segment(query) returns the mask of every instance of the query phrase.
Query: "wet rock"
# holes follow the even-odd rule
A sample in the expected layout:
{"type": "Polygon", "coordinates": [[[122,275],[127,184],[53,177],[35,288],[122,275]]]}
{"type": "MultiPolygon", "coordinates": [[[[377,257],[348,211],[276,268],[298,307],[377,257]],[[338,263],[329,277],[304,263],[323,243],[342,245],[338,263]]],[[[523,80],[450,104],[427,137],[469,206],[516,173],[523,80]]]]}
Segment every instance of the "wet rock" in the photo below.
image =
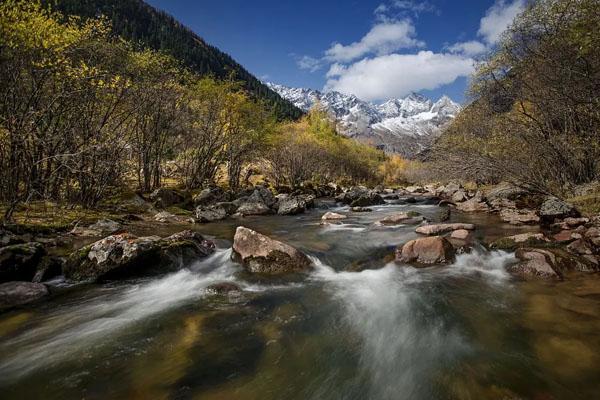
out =
{"type": "Polygon", "coordinates": [[[555,197],[548,197],[542,204],[539,211],[539,215],[542,221],[546,223],[552,223],[557,219],[561,219],[571,217],[578,217],[581,215],[578,211],[574,206],[559,199],[555,197]]]}
{"type": "Polygon", "coordinates": [[[444,222],[449,220],[451,216],[451,210],[448,208],[441,208],[436,214],[436,221],[440,222],[444,222]]]}
{"type": "Polygon", "coordinates": [[[468,200],[466,192],[464,190],[460,189],[453,194],[451,198],[452,202],[457,203],[462,202],[468,200]]]}
{"type": "Polygon", "coordinates": [[[265,215],[273,212],[272,208],[276,203],[277,200],[270,190],[263,186],[256,186],[251,195],[238,204],[237,214],[238,213],[245,216],[248,215],[265,215]]]}
{"type": "Polygon", "coordinates": [[[153,202],[156,207],[161,208],[166,208],[178,204],[185,202],[185,197],[177,191],[172,189],[163,188],[159,188],[154,191],[149,195],[149,199],[153,202]]]}
{"type": "Polygon", "coordinates": [[[461,211],[466,212],[486,212],[490,211],[490,207],[485,201],[481,193],[477,193],[474,197],[469,200],[456,204],[456,208],[461,211]]]}
{"type": "Polygon", "coordinates": [[[455,258],[455,250],[451,243],[445,238],[438,236],[422,238],[413,240],[405,244],[402,248],[397,250],[396,255],[396,260],[401,262],[410,263],[415,262],[419,264],[439,264],[452,262],[455,258]]]}
{"type": "Polygon", "coordinates": [[[536,215],[535,211],[531,210],[504,209],[500,211],[500,217],[502,221],[507,222],[513,225],[532,224],[536,224],[540,222],[540,216],[536,215]]]}
{"type": "Polygon", "coordinates": [[[410,220],[421,215],[418,212],[410,211],[408,212],[402,212],[391,215],[386,217],[379,221],[380,224],[387,225],[393,225],[402,224],[406,222],[404,221],[410,220]]]}
{"type": "Polygon", "coordinates": [[[90,245],[86,246],[70,255],[64,269],[64,274],[67,279],[78,281],[99,281],[163,273],[177,270],[187,263],[210,254],[214,251],[214,244],[210,241],[204,239],[198,232],[184,231],[165,238],[155,236],[145,237],[139,237],[126,233],[109,236],[90,245]]]}
{"type": "Polygon", "coordinates": [[[6,230],[0,228],[0,247],[5,246],[24,243],[24,240],[18,236],[6,230]]]}
{"type": "Polygon", "coordinates": [[[345,219],[348,217],[347,216],[342,214],[331,212],[326,212],[321,218],[321,220],[325,221],[334,220],[340,220],[345,219]]]}
{"type": "Polygon", "coordinates": [[[61,275],[65,264],[65,259],[61,257],[53,256],[45,256],[41,261],[37,267],[36,272],[32,280],[34,282],[38,283],[47,281],[61,275]]]}
{"type": "Polygon", "coordinates": [[[6,309],[34,302],[50,294],[46,286],[40,283],[13,281],[0,284],[0,309],[6,309]]]}
{"type": "Polygon", "coordinates": [[[303,198],[297,197],[290,197],[292,196],[283,198],[279,201],[278,212],[276,212],[280,215],[296,215],[305,212],[306,208],[306,203],[303,198]]]}
{"type": "Polygon", "coordinates": [[[354,212],[361,213],[370,212],[374,211],[370,208],[364,207],[351,207],[351,211],[354,212]]]}
{"type": "Polygon", "coordinates": [[[590,222],[589,218],[582,217],[578,218],[569,217],[564,219],[563,222],[565,224],[569,227],[573,228],[577,227],[581,225],[584,225],[590,222]]]}
{"type": "Polygon", "coordinates": [[[309,194],[303,194],[295,196],[300,200],[304,201],[306,209],[310,209],[315,208],[316,204],[315,205],[316,196],[309,194]]]}
{"type": "Polygon", "coordinates": [[[594,253],[593,252],[589,245],[582,239],[577,239],[568,245],[567,248],[571,253],[582,255],[591,255],[594,253]]]}
{"type": "Polygon", "coordinates": [[[15,281],[31,281],[35,274],[36,269],[46,252],[44,248],[40,243],[34,242],[17,244],[0,248],[0,282],[15,281]]]}
{"type": "Polygon", "coordinates": [[[419,186],[409,186],[404,189],[409,193],[425,193],[426,191],[423,187],[419,186]]]}
{"type": "Polygon", "coordinates": [[[74,235],[81,236],[99,237],[108,235],[116,232],[122,229],[122,225],[115,221],[108,219],[102,219],[87,227],[75,227],[70,233],[74,235]]]}
{"type": "Polygon", "coordinates": [[[270,238],[250,229],[243,227],[237,227],[234,238],[233,249],[236,257],[239,257],[245,269],[252,273],[273,274],[278,274],[304,271],[311,268],[312,264],[309,258],[301,252],[289,245],[270,238]]]}
{"type": "Polygon", "coordinates": [[[193,203],[195,207],[204,206],[209,206],[218,203],[229,202],[232,198],[232,193],[226,192],[221,188],[216,186],[212,186],[204,189],[199,193],[192,198],[193,203]]]}
{"type": "Polygon", "coordinates": [[[230,282],[221,282],[209,285],[206,289],[207,292],[216,295],[226,295],[232,293],[241,293],[242,291],[238,285],[234,283],[230,282]]]}
{"type": "Polygon", "coordinates": [[[376,192],[362,186],[356,186],[339,195],[335,197],[336,201],[351,205],[353,207],[364,207],[373,205],[384,204],[385,202],[381,196],[376,192]]]}
{"type": "Polygon", "coordinates": [[[498,239],[491,243],[490,247],[494,249],[507,250],[514,250],[520,247],[530,247],[544,244],[550,241],[548,239],[543,233],[529,232],[506,237],[498,239]]]}
{"type": "Polygon", "coordinates": [[[507,270],[511,273],[518,275],[524,278],[528,278],[535,277],[549,279],[560,279],[561,275],[556,266],[556,256],[551,252],[546,250],[536,249],[518,249],[515,255],[520,261],[519,263],[508,267],[507,270]]]}
{"type": "Polygon", "coordinates": [[[225,208],[221,206],[214,205],[212,206],[200,206],[196,208],[195,215],[196,221],[201,223],[205,223],[217,221],[222,220],[227,218],[229,214],[225,208]]]}
{"type": "Polygon", "coordinates": [[[171,213],[166,211],[162,211],[162,212],[157,213],[153,218],[155,221],[163,223],[175,223],[182,222],[182,220],[177,216],[171,213]]]}
{"type": "Polygon", "coordinates": [[[448,224],[434,224],[421,226],[416,228],[415,231],[418,233],[426,235],[437,235],[443,233],[449,232],[462,229],[467,230],[475,230],[475,224],[453,223],[448,224]]]}
{"type": "Polygon", "coordinates": [[[562,230],[562,231],[554,235],[553,234],[553,239],[558,242],[568,242],[573,240],[572,236],[574,232],[570,230],[562,230]]]}
{"type": "Polygon", "coordinates": [[[457,230],[453,231],[450,237],[454,239],[461,240],[467,240],[469,237],[470,233],[468,230],[462,229],[457,230]]]}

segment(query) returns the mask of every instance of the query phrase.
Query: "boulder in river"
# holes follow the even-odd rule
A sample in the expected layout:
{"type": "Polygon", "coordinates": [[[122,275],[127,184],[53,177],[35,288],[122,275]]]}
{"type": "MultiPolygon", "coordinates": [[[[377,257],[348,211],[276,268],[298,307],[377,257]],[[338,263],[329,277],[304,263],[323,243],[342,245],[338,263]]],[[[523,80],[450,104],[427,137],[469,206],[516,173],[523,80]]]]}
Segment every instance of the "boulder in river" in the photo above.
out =
{"type": "Polygon", "coordinates": [[[278,203],[278,212],[276,212],[280,215],[294,215],[302,213],[306,210],[307,206],[305,200],[298,196],[287,196],[280,199],[278,203]]]}
{"type": "Polygon", "coordinates": [[[209,206],[219,202],[227,202],[233,199],[231,193],[225,191],[221,188],[217,186],[210,186],[212,187],[205,188],[192,198],[193,203],[196,207],[203,206],[209,206]]]}
{"type": "Polygon", "coordinates": [[[422,264],[424,265],[449,263],[455,260],[455,249],[449,241],[443,237],[439,236],[421,238],[410,241],[397,250],[396,255],[396,260],[401,262],[422,264]]]}
{"type": "Polygon", "coordinates": [[[252,273],[271,274],[278,274],[304,271],[311,268],[312,264],[309,258],[304,254],[292,246],[270,238],[257,232],[242,226],[236,229],[233,246],[234,256],[240,259],[245,269],[252,273]]]}
{"type": "Polygon", "coordinates": [[[490,209],[489,205],[479,197],[476,196],[469,200],[456,204],[456,208],[461,211],[466,212],[488,212],[490,209]]]}
{"type": "Polygon", "coordinates": [[[0,284],[0,310],[27,304],[38,300],[48,295],[49,295],[48,287],[40,283],[16,281],[12,281],[0,284]]]}
{"type": "Polygon", "coordinates": [[[65,266],[64,273],[66,278],[75,281],[99,281],[145,275],[158,274],[177,270],[187,263],[210,254],[214,251],[214,244],[210,241],[203,238],[199,233],[187,230],[162,239],[156,236],[144,237],[139,237],[126,233],[109,236],[72,253],[69,257],[65,266]]]}
{"type": "Polygon", "coordinates": [[[16,244],[0,248],[0,282],[15,281],[31,281],[35,274],[38,265],[46,253],[44,248],[41,243],[33,242],[28,243],[16,244]]]}
{"type": "Polygon", "coordinates": [[[373,205],[385,204],[384,199],[375,191],[367,188],[363,186],[356,186],[343,193],[337,196],[335,200],[349,205],[353,207],[365,207],[373,205]]]}
{"type": "Polygon", "coordinates": [[[232,203],[219,203],[209,206],[197,206],[195,213],[196,221],[201,223],[212,222],[225,219],[226,218],[237,210],[237,206],[232,203]]]}
{"type": "Polygon", "coordinates": [[[468,230],[462,229],[457,230],[453,231],[450,237],[453,239],[462,240],[467,240],[469,237],[470,233],[468,230]]]}
{"type": "Polygon", "coordinates": [[[428,235],[437,235],[443,233],[450,232],[463,229],[466,230],[475,230],[475,225],[466,223],[449,223],[447,224],[435,224],[420,226],[415,229],[416,232],[421,234],[428,235]]]}
{"type": "Polygon", "coordinates": [[[518,249],[515,255],[520,261],[520,262],[507,268],[509,272],[520,276],[524,278],[529,278],[534,277],[550,279],[560,279],[561,275],[556,265],[556,258],[554,254],[548,250],[523,248],[525,249],[518,249]]]}
{"type": "Polygon", "coordinates": [[[540,207],[539,214],[540,217],[543,222],[548,223],[554,222],[554,220],[559,219],[571,217],[579,217],[580,215],[579,211],[572,205],[566,202],[555,197],[547,197],[544,201],[540,207]]]}

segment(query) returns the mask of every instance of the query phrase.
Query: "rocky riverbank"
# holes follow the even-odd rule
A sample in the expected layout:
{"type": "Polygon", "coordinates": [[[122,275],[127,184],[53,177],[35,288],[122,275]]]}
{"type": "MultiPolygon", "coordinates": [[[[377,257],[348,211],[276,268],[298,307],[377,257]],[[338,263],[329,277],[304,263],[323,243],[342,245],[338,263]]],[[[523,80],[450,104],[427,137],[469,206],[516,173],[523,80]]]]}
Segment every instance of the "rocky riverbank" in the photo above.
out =
{"type": "Polygon", "coordinates": [[[439,211],[434,218],[427,218],[414,211],[388,215],[374,224],[387,227],[412,225],[420,237],[398,246],[395,257],[399,265],[410,264],[417,267],[452,263],[457,255],[482,245],[488,249],[515,252],[516,262],[507,269],[514,275],[524,279],[565,279],[570,272],[595,272],[600,270],[600,216],[583,218],[575,207],[557,198],[534,194],[506,184],[499,185],[486,191],[467,190],[459,184],[412,186],[397,189],[354,187],[344,189],[334,184],[292,190],[282,188],[276,193],[261,185],[236,194],[214,187],[205,189],[195,196],[188,196],[173,189],[159,189],[145,199],[138,197],[132,200],[139,212],[114,219],[102,219],[87,225],[77,224],[70,232],[37,234],[21,233],[7,229],[2,230],[0,241],[0,307],[5,309],[49,298],[53,288],[44,283],[59,278],[71,282],[100,282],[172,272],[211,254],[216,246],[212,240],[192,230],[195,225],[233,219],[240,223],[233,241],[234,256],[249,273],[268,274],[297,273],[310,269],[312,263],[306,255],[289,245],[242,227],[245,218],[250,216],[297,215],[314,208],[320,209],[322,224],[343,228],[347,214],[326,211],[332,204],[345,205],[350,214],[370,212],[372,207],[388,204],[438,204],[439,211]],[[446,221],[452,216],[456,218],[471,213],[496,214],[503,223],[526,228],[518,234],[492,239],[475,240],[476,224],[446,221]],[[155,235],[137,235],[138,231],[150,230],[158,224],[182,228],[180,232],[163,238],[155,235]]]}

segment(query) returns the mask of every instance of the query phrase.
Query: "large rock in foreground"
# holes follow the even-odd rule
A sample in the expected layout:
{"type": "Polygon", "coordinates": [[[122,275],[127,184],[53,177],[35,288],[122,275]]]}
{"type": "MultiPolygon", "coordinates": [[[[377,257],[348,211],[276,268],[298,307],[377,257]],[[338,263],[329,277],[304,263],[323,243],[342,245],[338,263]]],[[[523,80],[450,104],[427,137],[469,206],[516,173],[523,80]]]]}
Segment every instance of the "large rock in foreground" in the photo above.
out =
{"type": "Polygon", "coordinates": [[[200,234],[187,230],[162,239],[156,236],[144,237],[139,237],[126,233],[106,237],[71,254],[65,267],[64,274],[67,279],[78,281],[99,281],[163,273],[177,270],[187,263],[210,254],[214,251],[214,244],[210,241],[204,239],[200,234]]]}
{"type": "Polygon", "coordinates": [[[290,245],[277,241],[250,229],[241,226],[237,228],[234,238],[233,248],[235,256],[239,257],[243,265],[251,273],[278,274],[304,271],[311,268],[312,264],[309,258],[304,254],[290,245]]]}
{"type": "Polygon", "coordinates": [[[0,310],[30,303],[40,299],[48,295],[49,292],[46,286],[40,283],[26,282],[9,282],[0,284],[0,310]]]}
{"type": "Polygon", "coordinates": [[[416,239],[407,243],[396,251],[396,260],[405,263],[415,263],[424,265],[449,263],[455,260],[455,250],[451,243],[446,239],[439,236],[416,239]]]}

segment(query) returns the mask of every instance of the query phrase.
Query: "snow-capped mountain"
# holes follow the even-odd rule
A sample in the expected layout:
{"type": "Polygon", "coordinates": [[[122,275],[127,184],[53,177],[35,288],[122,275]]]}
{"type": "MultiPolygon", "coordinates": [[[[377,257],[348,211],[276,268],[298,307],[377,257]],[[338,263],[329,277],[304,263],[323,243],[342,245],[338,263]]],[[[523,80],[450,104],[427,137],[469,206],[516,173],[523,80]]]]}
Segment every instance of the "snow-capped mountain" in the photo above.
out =
{"type": "Polygon", "coordinates": [[[402,99],[391,99],[381,104],[375,104],[363,101],[353,95],[348,95],[333,91],[324,93],[317,90],[298,88],[293,88],[271,83],[266,83],[271,89],[306,112],[318,102],[336,121],[339,132],[345,135],[370,144],[383,147],[386,152],[399,154],[411,157],[428,148],[444,126],[456,116],[461,109],[460,105],[454,102],[449,97],[444,96],[434,103],[423,95],[413,93],[402,99]]]}

